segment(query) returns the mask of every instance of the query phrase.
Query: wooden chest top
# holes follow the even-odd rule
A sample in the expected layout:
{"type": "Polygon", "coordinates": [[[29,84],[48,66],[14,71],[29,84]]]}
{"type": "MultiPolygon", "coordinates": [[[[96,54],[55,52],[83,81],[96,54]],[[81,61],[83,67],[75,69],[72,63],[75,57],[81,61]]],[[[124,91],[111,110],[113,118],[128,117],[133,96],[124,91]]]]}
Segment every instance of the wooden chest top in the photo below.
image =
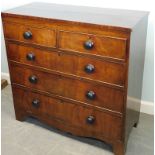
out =
{"type": "Polygon", "coordinates": [[[134,28],[134,27],[144,16],[148,15],[148,12],[140,11],[113,9],[102,8],[90,7],[66,5],[51,4],[43,3],[33,3],[31,4],[26,5],[17,8],[6,11],[4,12],[6,13],[15,15],[19,15],[44,18],[60,20],[76,22],[87,23],[92,24],[103,25],[111,27],[115,27],[129,31],[134,28]]]}

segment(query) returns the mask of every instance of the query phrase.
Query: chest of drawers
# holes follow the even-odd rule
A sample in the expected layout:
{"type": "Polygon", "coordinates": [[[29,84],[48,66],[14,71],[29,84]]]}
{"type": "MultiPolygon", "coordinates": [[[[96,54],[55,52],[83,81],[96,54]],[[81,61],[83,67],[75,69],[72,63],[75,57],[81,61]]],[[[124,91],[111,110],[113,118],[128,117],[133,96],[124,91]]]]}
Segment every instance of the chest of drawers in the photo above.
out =
{"type": "Polygon", "coordinates": [[[28,116],[32,116],[56,128],[79,136],[90,137],[105,141],[112,145],[114,150],[115,155],[124,155],[129,134],[133,126],[137,125],[139,117],[141,94],[144,60],[148,12],[107,9],[67,6],[60,5],[39,3],[33,3],[21,7],[6,11],[2,13],[2,20],[10,73],[16,119],[22,121],[28,116]]]}

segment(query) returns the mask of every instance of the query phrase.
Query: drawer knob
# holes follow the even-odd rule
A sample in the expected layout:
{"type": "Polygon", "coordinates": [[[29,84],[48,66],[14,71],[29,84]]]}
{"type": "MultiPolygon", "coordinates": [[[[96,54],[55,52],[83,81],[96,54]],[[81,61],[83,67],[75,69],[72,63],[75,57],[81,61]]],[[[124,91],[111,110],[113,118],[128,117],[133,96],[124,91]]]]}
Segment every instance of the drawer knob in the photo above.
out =
{"type": "Polygon", "coordinates": [[[93,48],[94,47],[94,43],[90,40],[89,40],[85,42],[84,45],[85,49],[89,50],[93,48]]]}
{"type": "Polygon", "coordinates": [[[36,76],[34,75],[29,77],[29,81],[34,84],[36,84],[38,80],[36,76]]]}
{"type": "Polygon", "coordinates": [[[35,60],[35,55],[32,53],[28,53],[26,57],[28,59],[26,60],[33,61],[35,60]]]}
{"type": "Polygon", "coordinates": [[[37,99],[36,99],[32,101],[32,105],[36,108],[38,108],[40,105],[40,101],[37,99]]]}
{"type": "Polygon", "coordinates": [[[86,120],[87,123],[89,124],[93,124],[95,120],[95,117],[93,116],[88,116],[86,120]]]}
{"type": "Polygon", "coordinates": [[[95,67],[91,64],[89,64],[85,66],[85,71],[88,73],[93,73],[95,69],[95,67]]]}
{"type": "Polygon", "coordinates": [[[86,93],[86,97],[91,100],[95,99],[96,95],[95,92],[91,91],[89,91],[86,93]]]}
{"type": "Polygon", "coordinates": [[[23,33],[23,37],[26,39],[31,39],[32,37],[32,33],[29,31],[23,33]]]}

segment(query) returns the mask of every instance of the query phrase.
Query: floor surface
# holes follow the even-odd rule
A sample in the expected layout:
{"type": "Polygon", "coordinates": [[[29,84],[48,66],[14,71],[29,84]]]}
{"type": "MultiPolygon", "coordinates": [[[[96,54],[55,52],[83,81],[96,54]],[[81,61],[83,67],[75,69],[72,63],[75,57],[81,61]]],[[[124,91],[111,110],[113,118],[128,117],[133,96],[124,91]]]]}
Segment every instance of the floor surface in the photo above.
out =
{"type": "MultiPolygon", "coordinates": [[[[31,118],[28,119],[24,122],[20,122],[15,119],[15,116],[13,106],[12,96],[11,89],[10,85],[2,90],[2,155],[113,155],[111,147],[103,142],[87,138],[83,138],[77,137],[71,135],[52,128],[43,124],[36,120],[31,118]]],[[[133,128],[132,132],[129,139],[128,144],[126,155],[153,155],[153,149],[154,143],[153,145],[154,132],[153,125],[154,121],[152,116],[145,114],[141,114],[139,124],[137,128],[133,128]]]]}

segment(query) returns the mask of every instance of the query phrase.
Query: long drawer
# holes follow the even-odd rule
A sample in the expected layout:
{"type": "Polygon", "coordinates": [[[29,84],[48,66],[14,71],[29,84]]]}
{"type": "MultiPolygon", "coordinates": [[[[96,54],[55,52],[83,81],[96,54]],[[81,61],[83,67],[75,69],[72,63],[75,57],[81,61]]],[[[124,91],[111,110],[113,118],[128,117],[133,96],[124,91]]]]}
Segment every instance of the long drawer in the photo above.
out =
{"type": "Polygon", "coordinates": [[[123,61],[126,59],[126,39],[122,38],[118,38],[106,36],[98,36],[91,34],[86,34],[74,32],[70,32],[60,31],[59,36],[59,48],[65,50],[67,50],[75,52],[79,52],[87,54],[99,56],[116,59],[123,61]]]}
{"type": "Polygon", "coordinates": [[[53,70],[65,73],[87,78],[94,80],[105,82],[111,84],[117,85],[123,87],[125,82],[125,66],[122,64],[109,62],[97,59],[86,57],[79,56],[72,54],[68,54],[65,52],[57,52],[39,49],[27,46],[20,45],[9,43],[7,43],[7,47],[8,57],[11,61],[12,60],[26,64],[42,67],[53,70]]]}
{"type": "Polygon", "coordinates": [[[11,77],[12,83],[15,83],[26,86],[30,88],[37,89],[43,91],[45,91],[50,93],[68,98],[73,100],[92,105],[100,107],[105,108],[122,113],[123,109],[124,96],[124,92],[121,90],[101,85],[99,85],[80,80],[73,79],[54,74],[49,73],[35,70],[33,68],[27,69],[29,68],[24,68],[24,66],[16,65],[18,64],[11,63],[10,67],[11,77]]]}
{"type": "Polygon", "coordinates": [[[20,41],[28,43],[50,47],[56,48],[56,31],[51,29],[44,28],[40,28],[27,25],[23,25],[15,23],[8,22],[4,22],[3,24],[4,30],[4,34],[6,39],[12,39],[10,40],[20,41]]]}
{"type": "Polygon", "coordinates": [[[13,95],[15,96],[19,95],[16,99],[16,104],[27,112],[32,114],[32,116],[37,116],[41,118],[45,117],[45,116],[49,118],[48,120],[53,119],[57,119],[63,123],[73,126],[73,127],[81,129],[85,134],[85,136],[90,135],[96,135],[96,134],[113,139],[121,139],[122,125],[122,118],[120,117],[113,116],[109,114],[96,110],[75,104],[74,104],[57,99],[31,92],[27,90],[20,89],[13,86],[13,95]]]}

